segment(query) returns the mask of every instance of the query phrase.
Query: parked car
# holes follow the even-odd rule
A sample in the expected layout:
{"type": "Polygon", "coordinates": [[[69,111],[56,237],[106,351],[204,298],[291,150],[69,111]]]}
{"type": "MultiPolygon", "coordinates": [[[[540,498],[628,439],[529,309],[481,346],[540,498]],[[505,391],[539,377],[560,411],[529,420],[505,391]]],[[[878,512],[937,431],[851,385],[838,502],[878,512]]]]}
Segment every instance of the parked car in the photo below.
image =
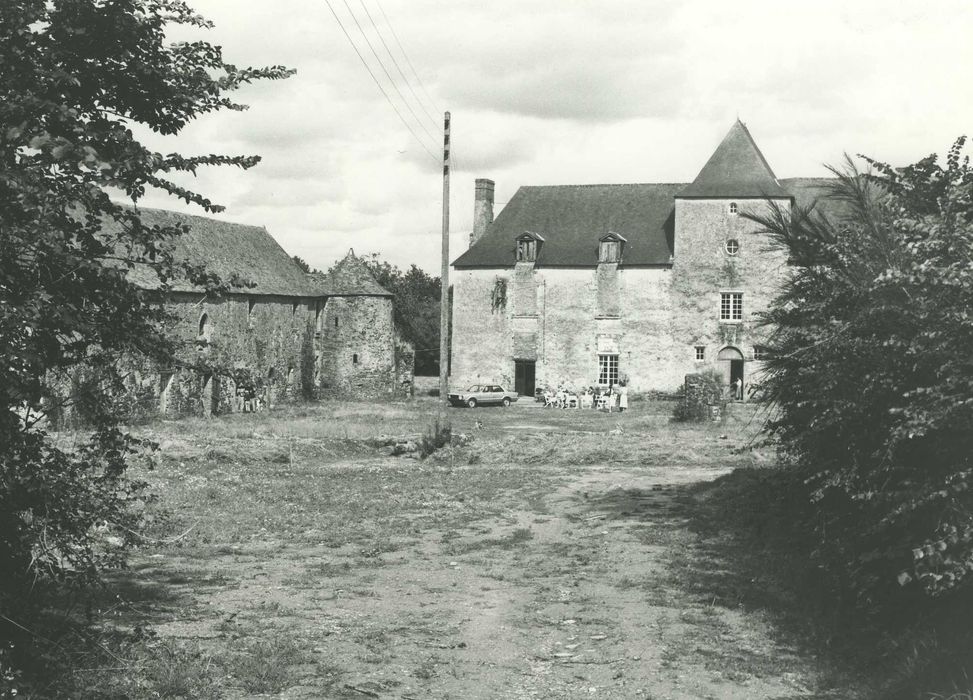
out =
{"type": "Polygon", "coordinates": [[[477,405],[499,404],[505,407],[518,399],[518,393],[507,391],[499,385],[483,385],[471,385],[466,391],[448,394],[448,402],[454,406],[467,406],[474,409],[477,405]]]}

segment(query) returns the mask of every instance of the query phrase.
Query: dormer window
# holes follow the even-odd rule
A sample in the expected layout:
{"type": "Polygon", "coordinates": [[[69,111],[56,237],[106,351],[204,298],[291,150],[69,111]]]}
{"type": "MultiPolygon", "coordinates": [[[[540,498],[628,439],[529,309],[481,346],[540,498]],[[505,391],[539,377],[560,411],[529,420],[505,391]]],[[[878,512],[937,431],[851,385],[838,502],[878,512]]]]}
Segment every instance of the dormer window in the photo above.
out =
{"type": "Polygon", "coordinates": [[[731,202],[729,205],[729,213],[732,215],[736,215],[738,212],[738,206],[736,202],[731,202]]]}
{"type": "Polygon", "coordinates": [[[599,240],[599,263],[620,263],[622,259],[622,248],[627,239],[616,233],[610,232],[599,240]]]}
{"type": "Polygon", "coordinates": [[[516,262],[536,262],[540,246],[544,239],[538,234],[530,232],[526,232],[520,236],[516,240],[517,245],[516,250],[516,262]]]}

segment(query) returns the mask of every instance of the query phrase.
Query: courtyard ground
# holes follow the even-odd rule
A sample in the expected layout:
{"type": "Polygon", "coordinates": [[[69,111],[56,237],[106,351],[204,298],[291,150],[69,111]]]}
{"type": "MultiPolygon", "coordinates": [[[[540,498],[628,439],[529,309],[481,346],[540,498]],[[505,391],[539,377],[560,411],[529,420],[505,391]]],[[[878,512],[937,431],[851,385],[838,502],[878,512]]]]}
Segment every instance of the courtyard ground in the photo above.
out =
{"type": "Polygon", "coordinates": [[[836,660],[819,654],[777,608],[794,609],[800,602],[766,600],[749,556],[714,527],[698,528],[699,513],[714,493],[713,481],[736,467],[773,467],[772,451],[752,447],[760,416],[740,405],[722,425],[682,426],[669,423],[670,403],[638,402],[624,415],[532,407],[449,409],[445,417],[470,443],[439,450],[427,459],[391,455],[384,438],[427,432],[438,416],[434,398],[406,404],[331,403],[265,413],[165,422],[138,429],[161,444],[154,469],[138,471],[160,496],[152,540],[136,552],[130,571],[117,577],[97,602],[99,659],[89,658],[56,683],[85,697],[480,698],[844,698],[859,696],[856,678],[836,660]]]}

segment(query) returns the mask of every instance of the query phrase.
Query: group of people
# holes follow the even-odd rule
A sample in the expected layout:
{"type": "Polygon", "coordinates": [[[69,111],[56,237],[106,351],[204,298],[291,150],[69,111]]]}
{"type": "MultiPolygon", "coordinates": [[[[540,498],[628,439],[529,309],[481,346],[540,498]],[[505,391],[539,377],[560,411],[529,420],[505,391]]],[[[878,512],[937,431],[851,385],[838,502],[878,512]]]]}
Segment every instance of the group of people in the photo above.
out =
{"type": "Polygon", "coordinates": [[[609,412],[615,411],[622,412],[628,408],[628,400],[627,387],[621,383],[601,388],[590,386],[579,392],[560,384],[556,389],[548,388],[539,393],[544,402],[544,406],[565,409],[569,408],[605,410],[609,412]]]}

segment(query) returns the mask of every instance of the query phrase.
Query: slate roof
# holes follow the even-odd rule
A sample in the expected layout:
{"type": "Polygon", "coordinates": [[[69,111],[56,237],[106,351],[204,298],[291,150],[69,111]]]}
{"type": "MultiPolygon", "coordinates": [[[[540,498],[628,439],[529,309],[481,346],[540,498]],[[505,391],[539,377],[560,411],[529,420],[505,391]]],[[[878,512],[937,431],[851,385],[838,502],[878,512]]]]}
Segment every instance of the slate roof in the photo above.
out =
{"type": "Polygon", "coordinates": [[[389,297],[394,296],[377,282],[369,269],[355,254],[353,250],[349,250],[348,254],[331,270],[327,273],[313,274],[308,275],[308,282],[316,291],[316,295],[323,296],[382,296],[389,297]]]}
{"type": "Polygon", "coordinates": [[[789,193],[782,187],[745,125],[738,119],[724,138],[697,176],[695,180],[677,195],[682,198],[771,197],[788,197],[789,193]]]}
{"type": "MultiPolygon", "coordinates": [[[[611,185],[548,186],[521,187],[500,213],[482,238],[452,263],[457,269],[510,267],[514,264],[516,239],[526,231],[539,232],[546,240],[539,248],[536,267],[593,267],[597,265],[599,239],[611,231],[627,238],[623,251],[623,266],[671,266],[674,232],[674,200],[687,184],[615,184],[611,185]]],[[[797,204],[806,205],[828,194],[829,178],[793,178],[779,181],[783,197],[794,197],[797,204]]],[[[840,203],[822,198],[817,208],[825,214],[835,215],[840,203]]]]}
{"type": "MultiPolygon", "coordinates": [[[[175,255],[177,259],[201,263],[225,280],[234,273],[256,286],[229,290],[229,294],[311,297],[339,295],[392,296],[379,285],[365,266],[351,251],[329,275],[306,275],[292,258],[263,227],[227,222],[204,217],[150,208],[139,208],[141,219],[145,226],[188,225],[189,231],[175,240],[175,255]]],[[[159,281],[153,270],[146,266],[137,266],[128,273],[136,284],[147,289],[158,289],[159,281]]],[[[201,291],[183,279],[173,285],[174,291],[201,291]]],[[[102,229],[109,233],[115,232],[120,224],[109,220],[102,229]]]]}
{"type": "MultiPolygon", "coordinates": [[[[175,239],[175,258],[202,264],[225,280],[233,274],[252,282],[256,286],[231,290],[229,294],[296,296],[310,296],[311,292],[304,273],[265,228],[223,221],[159,209],[139,208],[141,220],[145,226],[171,226],[177,224],[189,225],[188,232],[175,239]]],[[[138,266],[130,272],[130,278],[141,287],[151,289],[159,287],[159,281],[153,270],[145,266],[138,266]]],[[[174,291],[199,291],[196,287],[183,279],[173,285],[174,291]]],[[[114,220],[105,223],[104,230],[110,233],[119,226],[114,220]]]]}
{"type": "Polygon", "coordinates": [[[673,247],[674,214],[673,198],[685,186],[681,184],[623,184],[619,185],[522,186],[503,209],[479,241],[453,262],[457,268],[511,266],[515,258],[516,237],[528,230],[540,234],[546,241],[539,246],[536,263],[537,267],[589,267],[597,264],[599,239],[611,231],[627,239],[623,254],[624,265],[669,265],[673,247]]]}

